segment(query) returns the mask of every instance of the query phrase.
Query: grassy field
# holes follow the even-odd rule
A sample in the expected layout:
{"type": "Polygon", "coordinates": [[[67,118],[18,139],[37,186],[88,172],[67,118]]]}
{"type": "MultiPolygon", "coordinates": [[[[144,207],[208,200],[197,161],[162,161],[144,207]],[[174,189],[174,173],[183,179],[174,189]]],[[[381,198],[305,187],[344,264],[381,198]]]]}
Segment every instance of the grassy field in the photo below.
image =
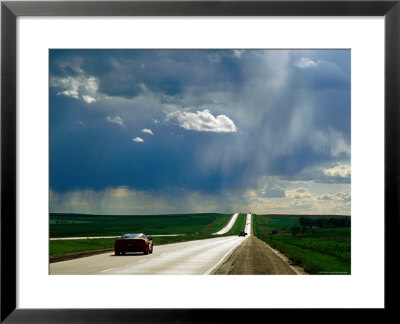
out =
{"type": "MultiPolygon", "coordinates": [[[[50,214],[50,237],[66,237],[117,236],[129,232],[142,232],[147,235],[168,234],[185,234],[178,236],[153,237],[153,241],[155,246],[162,244],[215,237],[212,233],[216,232],[225,226],[232,215],[228,214],[195,214],[173,215],[131,216],[104,216],[73,214],[50,214]]],[[[115,238],[104,238],[100,239],[50,240],[50,262],[65,257],[71,257],[82,254],[112,250],[115,242],[115,238]]],[[[237,235],[244,227],[246,218],[245,214],[240,214],[235,224],[231,230],[222,236],[231,235],[237,235]]]]}
{"type": "MultiPolygon", "coordinates": [[[[100,239],[85,239],[63,240],[50,240],[50,261],[56,260],[60,258],[95,252],[110,251],[114,249],[115,238],[104,238],[100,239]]],[[[198,234],[200,235],[190,234],[179,236],[157,237],[152,237],[154,246],[164,244],[180,242],[198,239],[202,239],[210,237],[210,235],[198,234]]]]}
{"type": "MultiPolygon", "coordinates": [[[[302,266],[307,273],[314,274],[351,274],[351,231],[350,227],[326,227],[308,226],[303,228],[300,224],[300,216],[288,215],[254,215],[254,223],[253,227],[255,235],[275,248],[284,254],[290,259],[292,263],[302,266]],[[276,234],[272,235],[272,231],[276,231],[276,234]]],[[[347,216],[316,216],[305,216],[305,218],[317,220],[325,218],[342,218],[347,216]]]]}
{"type": "Polygon", "coordinates": [[[237,218],[235,223],[232,227],[231,230],[226,233],[226,234],[220,236],[238,235],[240,231],[243,231],[244,229],[247,215],[245,214],[239,214],[238,218],[237,218]]]}
{"type": "Polygon", "coordinates": [[[230,214],[205,213],[201,214],[156,215],[141,216],[139,215],[128,215],[124,216],[112,215],[96,215],[74,214],[50,214],[50,238],[100,236],[107,236],[120,235],[127,233],[143,232],[147,235],[168,234],[193,234],[197,232],[200,234],[209,234],[217,231],[225,225],[231,216],[230,214]]]}
{"type": "Polygon", "coordinates": [[[79,254],[90,253],[94,252],[107,251],[112,249],[115,241],[115,239],[106,238],[108,239],[86,239],[68,240],[64,240],[50,241],[50,247],[49,256],[51,261],[58,259],[62,257],[67,257],[74,256],[79,254]]]}

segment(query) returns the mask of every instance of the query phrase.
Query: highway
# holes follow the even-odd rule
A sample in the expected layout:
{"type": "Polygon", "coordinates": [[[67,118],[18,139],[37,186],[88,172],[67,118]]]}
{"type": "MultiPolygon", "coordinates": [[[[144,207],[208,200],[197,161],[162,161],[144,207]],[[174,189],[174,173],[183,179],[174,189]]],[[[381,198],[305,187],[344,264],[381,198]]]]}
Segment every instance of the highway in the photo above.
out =
{"type": "Polygon", "coordinates": [[[240,213],[234,213],[231,218],[229,222],[220,230],[217,232],[213,234],[215,235],[221,235],[227,233],[233,226],[236,221],[239,214],[240,213]]]}
{"type": "MultiPolygon", "coordinates": [[[[233,236],[220,237],[154,246],[152,254],[144,255],[141,253],[128,253],[124,255],[115,256],[113,252],[109,252],[81,258],[58,262],[50,263],[49,272],[52,275],[86,275],[90,274],[107,275],[129,275],[133,274],[142,275],[200,275],[209,274],[213,271],[240,245],[250,236],[245,237],[233,236]]],[[[246,220],[245,231],[250,235],[251,221],[251,214],[248,214],[246,220]]],[[[236,221],[238,214],[234,214],[228,225],[233,225],[232,218],[236,221]]]]}
{"type": "Polygon", "coordinates": [[[109,275],[116,274],[120,274],[124,275],[133,274],[149,275],[152,274],[165,275],[169,274],[174,275],[201,275],[210,273],[223,259],[246,239],[245,237],[229,236],[199,240],[155,246],[152,254],[147,255],[131,253],[125,255],[115,256],[113,252],[109,252],[82,258],[53,263],[50,264],[50,274],[74,274],[78,275],[91,274],[109,275]]]}
{"type": "Polygon", "coordinates": [[[253,234],[252,233],[252,228],[251,224],[252,218],[252,214],[250,213],[248,213],[246,219],[245,227],[244,231],[249,235],[253,234]]]}

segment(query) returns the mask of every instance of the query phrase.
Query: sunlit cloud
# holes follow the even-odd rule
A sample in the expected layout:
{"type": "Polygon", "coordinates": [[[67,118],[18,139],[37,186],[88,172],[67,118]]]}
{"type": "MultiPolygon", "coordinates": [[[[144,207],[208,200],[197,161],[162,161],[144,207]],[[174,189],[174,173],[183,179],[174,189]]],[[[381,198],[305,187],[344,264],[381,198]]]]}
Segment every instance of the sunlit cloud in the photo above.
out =
{"type": "Polygon", "coordinates": [[[352,176],[351,175],[351,166],[346,164],[337,164],[337,165],[331,168],[326,168],[328,169],[323,170],[323,173],[328,176],[335,177],[343,177],[343,178],[352,176]]]}
{"type": "Polygon", "coordinates": [[[206,109],[202,111],[197,111],[196,113],[188,112],[175,111],[167,114],[166,120],[177,124],[181,127],[187,130],[201,131],[210,132],[237,132],[237,128],[234,123],[230,118],[225,115],[221,115],[215,116],[211,114],[210,110],[206,109]]]}
{"type": "Polygon", "coordinates": [[[96,99],[90,96],[86,95],[82,95],[83,100],[88,103],[90,104],[91,103],[96,101],[96,99]]]}
{"type": "Polygon", "coordinates": [[[154,135],[154,134],[151,129],[142,129],[142,131],[140,132],[145,133],[150,135],[154,135]]]}
{"type": "Polygon", "coordinates": [[[71,97],[75,99],[82,98],[85,102],[90,103],[96,101],[95,97],[99,88],[99,81],[97,78],[83,74],[78,76],[56,77],[50,77],[50,86],[52,87],[61,89],[61,91],[57,92],[57,96],[64,96],[71,97]]]}
{"type": "Polygon", "coordinates": [[[133,137],[132,141],[140,143],[143,143],[144,141],[142,138],[138,137],[134,138],[133,137]]]}

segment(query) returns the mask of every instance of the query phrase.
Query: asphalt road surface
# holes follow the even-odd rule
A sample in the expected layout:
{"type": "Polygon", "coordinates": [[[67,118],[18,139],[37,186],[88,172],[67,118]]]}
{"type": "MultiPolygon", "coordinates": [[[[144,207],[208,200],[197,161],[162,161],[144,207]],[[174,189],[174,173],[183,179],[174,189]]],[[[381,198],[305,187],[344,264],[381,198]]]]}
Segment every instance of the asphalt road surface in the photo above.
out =
{"type": "Polygon", "coordinates": [[[229,236],[200,240],[155,246],[152,254],[146,255],[133,253],[129,253],[125,255],[115,256],[113,252],[109,252],[82,258],[71,260],[51,263],[49,270],[50,274],[97,274],[101,275],[134,274],[185,275],[192,274],[197,275],[208,274],[216,268],[233,250],[247,239],[247,237],[229,236]]]}
{"type": "Polygon", "coordinates": [[[244,231],[249,235],[253,234],[252,233],[252,228],[251,224],[252,220],[252,214],[250,213],[248,213],[246,219],[245,227],[244,231]]]}
{"type": "Polygon", "coordinates": [[[244,230],[249,234],[245,237],[231,236],[208,239],[154,246],[153,254],[145,255],[137,253],[130,253],[123,256],[116,256],[111,252],[65,261],[50,263],[50,274],[73,274],[126,275],[130,274],[149,275],[153,274],[164,275],[178,275],[229,274],[302,274],[301,271],[292,266],[265,243],[253,236],[251,229],[252,215],[248,212],[244,230]]]}
{"type": "Polygon", "coordinates": [[[239,214],[240,213],[237,213],[233,214],[229,222],[219,231],[213,234],[220,235],[227,233],[233,226],[236,221],[239,214]]]}

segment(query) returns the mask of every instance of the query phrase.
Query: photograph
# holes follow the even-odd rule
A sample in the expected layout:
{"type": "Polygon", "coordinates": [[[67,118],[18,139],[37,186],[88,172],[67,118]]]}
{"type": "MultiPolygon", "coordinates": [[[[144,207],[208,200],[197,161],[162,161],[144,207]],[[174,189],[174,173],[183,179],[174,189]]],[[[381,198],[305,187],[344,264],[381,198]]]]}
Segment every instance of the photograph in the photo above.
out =
{"type": "Polygon", "coordinates": [[[351,49],[267,49],[263,48],[199,49],[64,49],[52,48],[48,50],[49,64],[49,275],[351,275],[351,49]]]}
{"type": "Polygon", "coordinates": [[[394,292],[398,278],[393,261],[395,241],[399,236],[399,114],[400,0],[368,1],[232,1],[24,1],[8,0],[1,3],[1,158],[2,162],[1,235],[1,323],[132,323],[219,323],[248,321],[250,317],[307,313],[319,310],[334,313],[368,310],[387,318],[397,305],[394,292]]]}

